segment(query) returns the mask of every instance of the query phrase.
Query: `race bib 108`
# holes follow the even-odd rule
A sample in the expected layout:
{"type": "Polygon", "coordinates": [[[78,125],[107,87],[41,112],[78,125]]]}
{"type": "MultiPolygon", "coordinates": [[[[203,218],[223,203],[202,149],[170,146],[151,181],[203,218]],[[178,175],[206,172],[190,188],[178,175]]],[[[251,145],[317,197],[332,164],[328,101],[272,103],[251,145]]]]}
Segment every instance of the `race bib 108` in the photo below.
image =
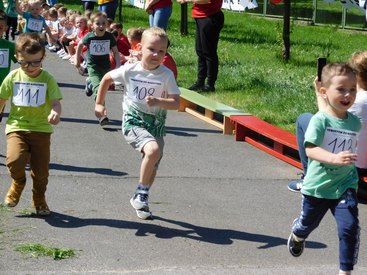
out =
{"type": "Polygon", "coordinates": [[[12,101],[15,106],[30,107],[38,107],[45,104],[46,99],[47,83],[20,82],[15,82],[13,85],[13,96],[12,101]]]}
{"type": "Polygon", "coordinates": [[[156,98],[160,98],[163,97],[163,85],[161,82],[157,81],[142,80],[140,79],[131,78],[130,81],[130,88],[128,94],[129,98],[133,100],[132,101],[141,103],[145,102],[146,97],[151,96],[156,98]]]}
{"type": "Polygon", "coordinates": [[[357,132],[327,127],[325,133],[324,139],[322,145],[320,146],[328,151],[336,154],[343,151],[349,151],[353,153],[357,152],[356,151],[357,143],[357,138],[358,134],[357,132]]]}

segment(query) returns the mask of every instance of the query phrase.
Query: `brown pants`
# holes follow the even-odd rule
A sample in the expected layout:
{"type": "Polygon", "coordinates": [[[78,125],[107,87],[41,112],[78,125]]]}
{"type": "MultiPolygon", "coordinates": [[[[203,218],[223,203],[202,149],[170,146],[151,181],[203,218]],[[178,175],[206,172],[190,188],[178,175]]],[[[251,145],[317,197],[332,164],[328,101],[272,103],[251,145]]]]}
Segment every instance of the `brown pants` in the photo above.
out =
{"type": "Polygon", "coordinates": [[[25,168],[29,160],[31,171],[31,176],[33,180],[33,201],[43,200],[47,188],[49,171],[48,167],[50,160],[50,139],[51,133],[31,132],[20,131],[7,134],[7,154],[6,163],[14,184],[24,186],[26,182],[26,177],[25,168]]]}

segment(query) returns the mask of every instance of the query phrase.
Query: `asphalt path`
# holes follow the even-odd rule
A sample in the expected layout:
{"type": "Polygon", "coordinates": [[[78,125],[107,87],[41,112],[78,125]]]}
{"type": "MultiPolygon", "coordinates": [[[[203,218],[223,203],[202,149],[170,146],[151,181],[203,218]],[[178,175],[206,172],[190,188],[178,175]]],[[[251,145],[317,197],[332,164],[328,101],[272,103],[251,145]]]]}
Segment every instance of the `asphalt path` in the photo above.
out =
{"type": "MultiPolygon", "coordinates": [[[[168,115],[165,151],[155,183],[150,191],[150,207],[155,217],[152,221],[144,221],[137,218],[129,200],[136,187],[139,175],[140,155],[127,144],[121,135],[121,109],[122,93],[118,91],[108,92],[107,104],[111,124],[102,129],[94,116],[94,101],[84,95],[85,77],[80,76],[74,67],[54,54],[48,54],[43,67],[56,77],[64,95],[62,120],[52,137],[52,151],[47,199],[52,215],[47,218],[39,218],[31,214],[31,180],[28,173],[28,183],[18,206],[13,209],[0,208],[0,274],[229,274],[338,274],[338,239],[334,220],[330,212],[307,240],[305,252],[300,258],[290,256],[286,246],[291,224],[300,211],[301,195],[287,191],[287,181],[296,177],[299,170],[243,142],[235,142],[234,137],[222,135],[218,129],[186,113],[170,111],[168,115]],[[19,245],[38,243],[46,246],[73,249],[77,257],[56,261],[49,257],[32,257],[15,251],[19,245]]],[[[367,209],[365,204],[360,204],[361,238],[359,261],[353,274],[367,274],[366,225],[367,209]]],[[[6,141],[3,133],[0,139],[0,198],[4,197],[11,181],[5,166],[6,141]]],[[[0,126],[0,131],[4,133],[4,122],[0,126]]]]}

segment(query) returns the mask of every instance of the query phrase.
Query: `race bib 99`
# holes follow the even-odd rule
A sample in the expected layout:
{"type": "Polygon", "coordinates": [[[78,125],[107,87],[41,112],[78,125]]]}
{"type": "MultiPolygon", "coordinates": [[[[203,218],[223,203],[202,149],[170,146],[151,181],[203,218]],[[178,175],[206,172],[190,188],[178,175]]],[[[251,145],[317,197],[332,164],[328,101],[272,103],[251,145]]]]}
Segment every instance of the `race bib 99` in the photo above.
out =
{"type": "Polygon", "coordinates": [[[338,153],[344,151],[349,151],[353,153],[357,152],[356,151],[357,143],[357,132],[327,127],[325,133],[324,140],[321,146],[323,148],[330,152],[337,154],[338,153]]]}
{"type": "Polygon", "coordinates": [[[44,104],[46,100],[46,96],[47,84],[45,83],[41,83],[19,82],[15,82],[13,85],[13,96],[12,101],[15,106],[30,107],[38,107],[44,104]]]}
{"type": "Polygon", "coordinates": [[[43,22],[42,20],[38,20],[33,18],[30,18],[28,19],[27,28],[30,30],[38,32],[41,32],[43,28],[43,22]]]}
{"type": "Polygon", "coordinates": [[[9,66],[9,49],[0,49],[0,68],[8,68],[9,66]]]}

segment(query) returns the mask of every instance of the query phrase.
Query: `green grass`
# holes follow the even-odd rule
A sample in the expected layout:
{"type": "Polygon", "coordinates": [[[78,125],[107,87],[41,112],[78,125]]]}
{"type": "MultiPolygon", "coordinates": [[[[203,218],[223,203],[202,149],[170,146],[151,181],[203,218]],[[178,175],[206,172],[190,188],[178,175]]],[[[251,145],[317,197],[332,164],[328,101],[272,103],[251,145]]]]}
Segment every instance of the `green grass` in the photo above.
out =
{"type": "MultiPolygon", "coordinates": [[[[304,112],[316,112],[316,107],[312,83],[316,73],[316,61],[318,57],[327,56],[329,62],[340,61],[346,61],[354,51],[365,49],[366,35],[362,32],[337,29],[338,21],[331,21],[330,25],[322,26],[318,25],[314,26],[295,21],[292,22],[291,44],[291,59],[288,63],[284,63],[281,57],[282,47],[282,20],[266,18],[258,15],[225,11],[225,25],[221,33],[218,52],[220,61],[219,77],[216,86],[217,91],[206,95],[225,104],[249,113],[291,132],[295,132],[294,123],[298,115],[304,112]]],[[[170,52],[173,56],[178,66],[178,84],[183,87],[188,87],[196,80],[197,58],[194,46],[195,25],[193,19],[189,16],[188,26],[189,34],[185,36],[180,35],[180,5],[175,2],[173,12],[167,32],[171,41],[170,52]]],[[[122,11],[123,15],[124,32],[131,27],[148,27],[148,16],[144,11],[124,3],[122,11]]],[[[295,3],[294,10],[298,17],[302,17],[300,11],[312,2],[303,0],[295,3]]],[[[327,11],[341,16],[339,8],[333,6],[327,11]]],[[[80,4],[74,5],[69,8],[80,8],[80,4]]],[[[353,9],[355,13],[359,14],[358,10],[353,9]]]]}
{"type": "Polygon", "coordinates": [[[27,244],[19,245],[15,250],[19,252],[33,257],[47,256],[53,258],[54,260],[58,260],[70,258],[75,256],[77,254],[71,249],[64,249],[45,246],[41,244],[35,243],[37,244],[27,244]]]}

